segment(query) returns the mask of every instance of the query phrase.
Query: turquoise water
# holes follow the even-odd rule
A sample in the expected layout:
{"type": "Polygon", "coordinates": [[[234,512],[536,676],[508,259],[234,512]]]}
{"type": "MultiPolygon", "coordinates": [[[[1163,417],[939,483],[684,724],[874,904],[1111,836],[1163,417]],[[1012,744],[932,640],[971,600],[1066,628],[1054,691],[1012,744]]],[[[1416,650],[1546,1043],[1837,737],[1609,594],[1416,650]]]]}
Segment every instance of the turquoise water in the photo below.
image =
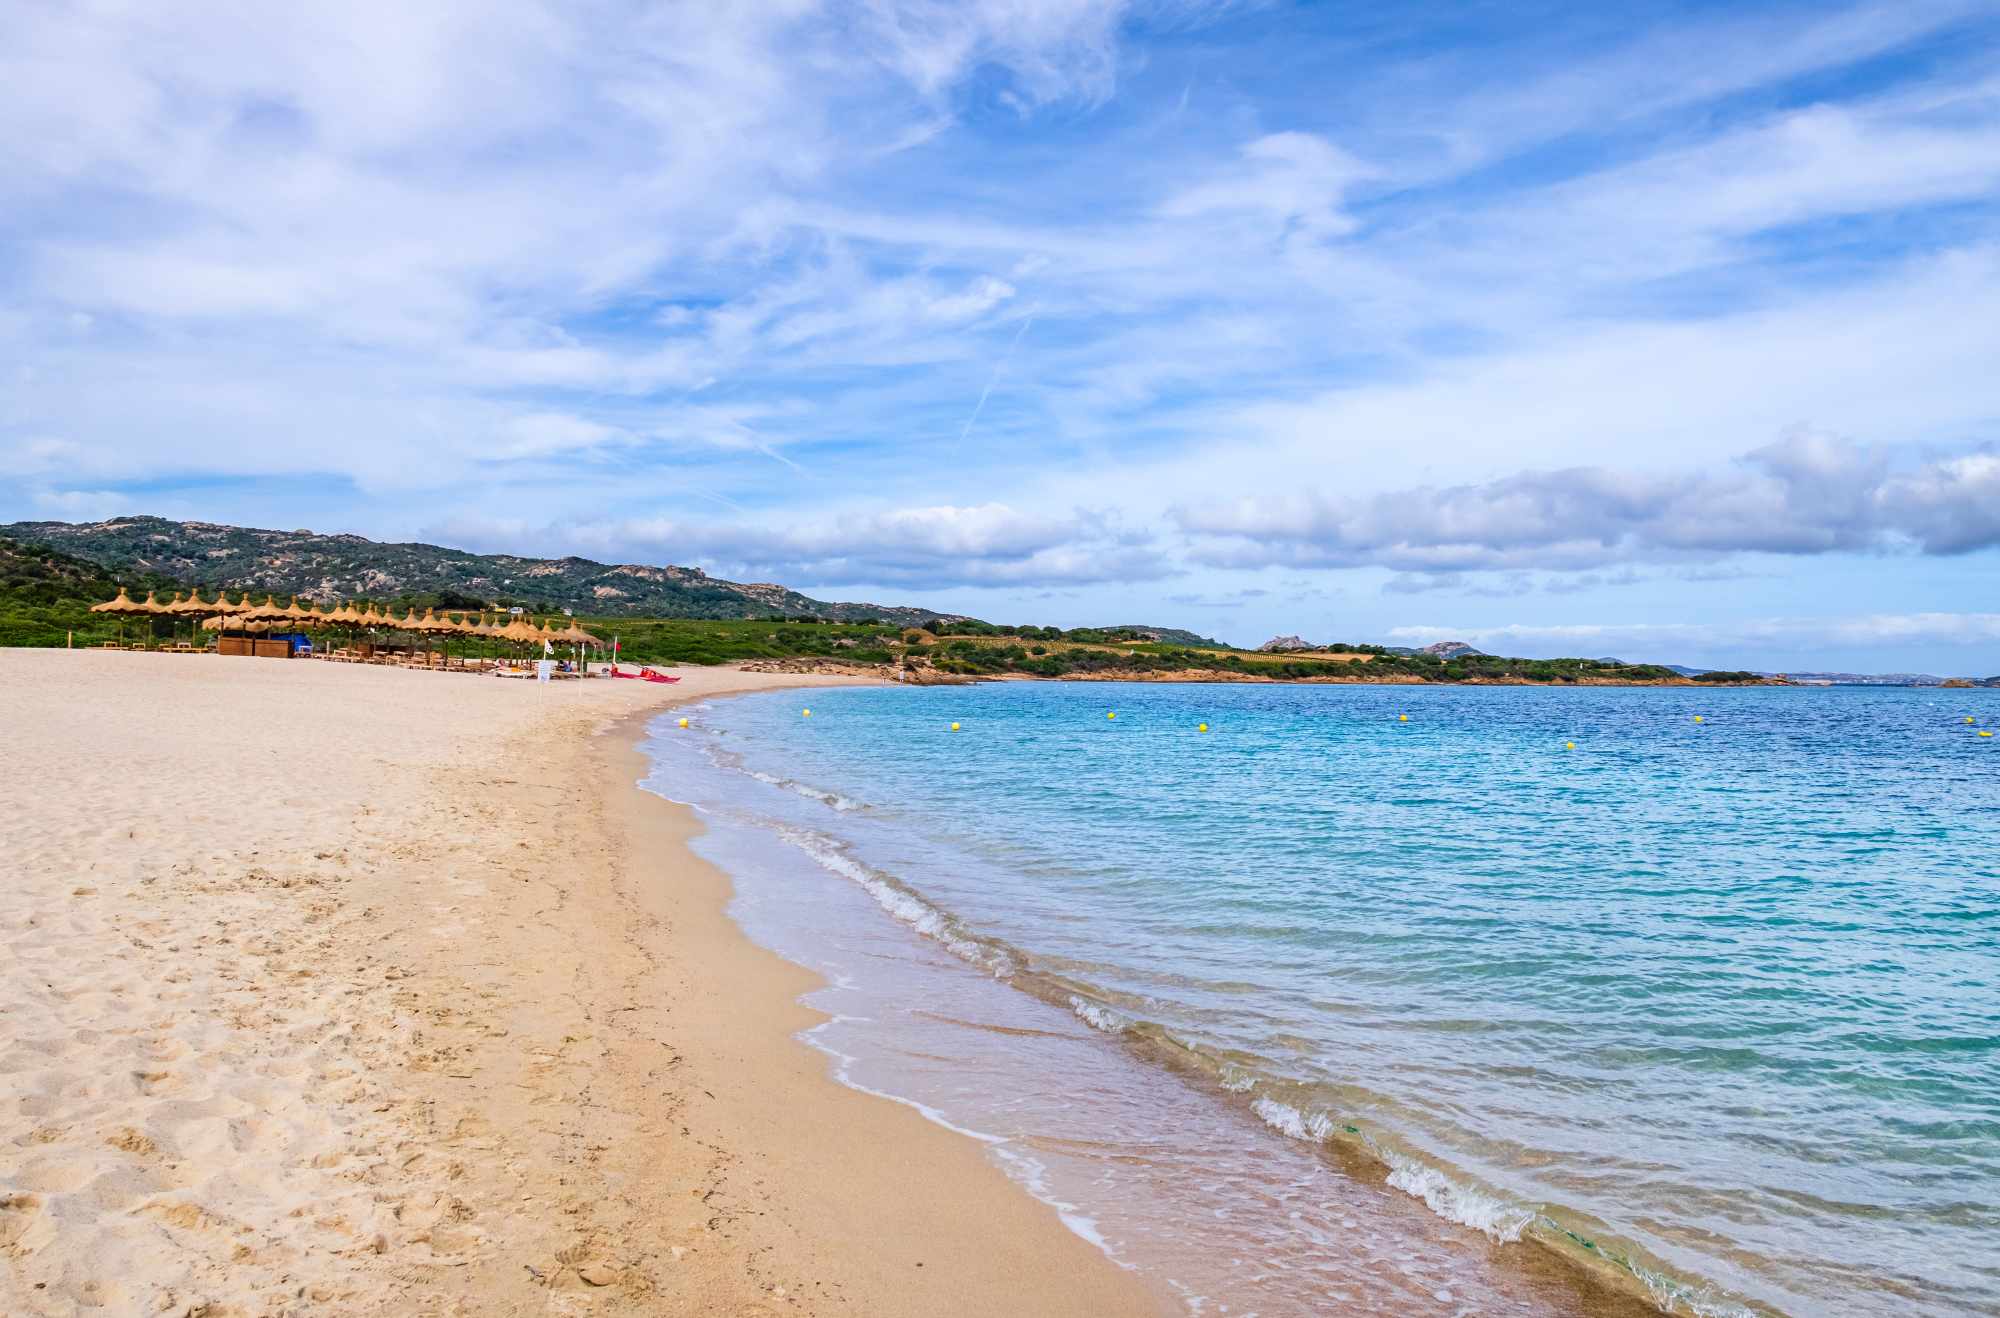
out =
{"type": "Polygon", "coordinates": [[[738,874],[751,932],[829,975],[827,1046],[852,1081],[909,1099],[991,1140],[1011,1169],[1127,1262],[1160,1274],[1198,1310],[1307,1313],[1329,1301],[1387,1311],[1560,1311],[1565,1301],[1512,1276],[1550,1258],[1601,1265],[1679,1312],[2000,1313],[2000,738],[1976,737],[2000,717],[2000,693],[1986,691],[1586,689],[995,684],[961,688],[828,690],[718,701],[655,733],[656,788],[710,812],[716,857],[738,874]],[[1417,1272],[1371,1297],[1385,1257],[1424,1254],[1417,1272]]]}

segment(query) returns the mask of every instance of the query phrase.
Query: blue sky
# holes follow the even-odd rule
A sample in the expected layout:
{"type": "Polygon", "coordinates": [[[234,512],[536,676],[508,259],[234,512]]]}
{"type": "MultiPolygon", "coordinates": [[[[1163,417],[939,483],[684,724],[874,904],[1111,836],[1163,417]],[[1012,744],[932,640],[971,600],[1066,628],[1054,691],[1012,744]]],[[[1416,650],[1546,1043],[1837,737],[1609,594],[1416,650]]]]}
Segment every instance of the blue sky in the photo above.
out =
{"type": "Polygon", "coordinates": [[[2000,4],[1284,4],[787,0],[767,5],[13,5],[0,21],[0,517],[84,520],[135,512],[624,561],[679,562],[837,597],[924,603],[1005,621],[1174,623],[1231,639],[1471,640],[1495,651],[1715,663],[2000,672],[2000,4]]]}

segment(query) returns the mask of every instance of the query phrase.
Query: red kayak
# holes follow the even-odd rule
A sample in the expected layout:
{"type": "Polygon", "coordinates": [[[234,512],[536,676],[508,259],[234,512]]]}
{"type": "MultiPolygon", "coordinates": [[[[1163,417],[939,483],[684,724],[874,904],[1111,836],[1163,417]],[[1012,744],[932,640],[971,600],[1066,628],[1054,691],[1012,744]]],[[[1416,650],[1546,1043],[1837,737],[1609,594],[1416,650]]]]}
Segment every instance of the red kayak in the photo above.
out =
{"type": "Polygon", "coordinates": [[[622,671],[614,664],[611,669],[611,677],[634,679],[666,684],[676,683],[681,680],[679,676],[660,673],[644,666],[636,672],[622,671]]]}

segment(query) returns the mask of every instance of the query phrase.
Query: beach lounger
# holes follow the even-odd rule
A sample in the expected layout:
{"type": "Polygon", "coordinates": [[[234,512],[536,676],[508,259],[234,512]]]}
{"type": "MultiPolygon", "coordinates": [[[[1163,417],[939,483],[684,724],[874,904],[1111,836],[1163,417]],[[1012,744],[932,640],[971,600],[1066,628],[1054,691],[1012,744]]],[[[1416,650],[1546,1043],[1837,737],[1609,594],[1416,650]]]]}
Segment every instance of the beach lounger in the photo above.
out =
{"type": "Polygon", "coordinates": [[[632,679],[665,684],[675,683],[681,680],[679,676],[660,673],[649,667],[642,667],[636,672],[624,671],[614,664],[610,672],[611,677],[632,679]]]}

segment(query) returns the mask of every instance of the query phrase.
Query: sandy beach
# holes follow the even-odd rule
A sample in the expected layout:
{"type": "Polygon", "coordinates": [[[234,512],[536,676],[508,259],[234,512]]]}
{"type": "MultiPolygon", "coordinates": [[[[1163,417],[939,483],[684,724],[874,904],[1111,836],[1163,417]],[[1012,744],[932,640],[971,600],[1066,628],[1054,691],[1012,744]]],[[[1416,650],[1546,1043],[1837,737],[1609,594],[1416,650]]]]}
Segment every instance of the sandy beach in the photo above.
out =
{"type": "Polygon", "coordinates": [[[796,1001],[812,978],[745,940],[727,917],[728,880],[687,850],[693,814],[636,790],[640,722],[674,699],[842,679],[693,669],[677,688],[605,681],[553,685],[305,662],[61,651],[0,651],[7,712],[0,719],[0,840],[0,1313],[191,1314],[1138,1314],[1165,1306],[991,1166],[979,1146],[902,1106],[840,1087],[795,1035],[816,1018],[796,1001]]]}

